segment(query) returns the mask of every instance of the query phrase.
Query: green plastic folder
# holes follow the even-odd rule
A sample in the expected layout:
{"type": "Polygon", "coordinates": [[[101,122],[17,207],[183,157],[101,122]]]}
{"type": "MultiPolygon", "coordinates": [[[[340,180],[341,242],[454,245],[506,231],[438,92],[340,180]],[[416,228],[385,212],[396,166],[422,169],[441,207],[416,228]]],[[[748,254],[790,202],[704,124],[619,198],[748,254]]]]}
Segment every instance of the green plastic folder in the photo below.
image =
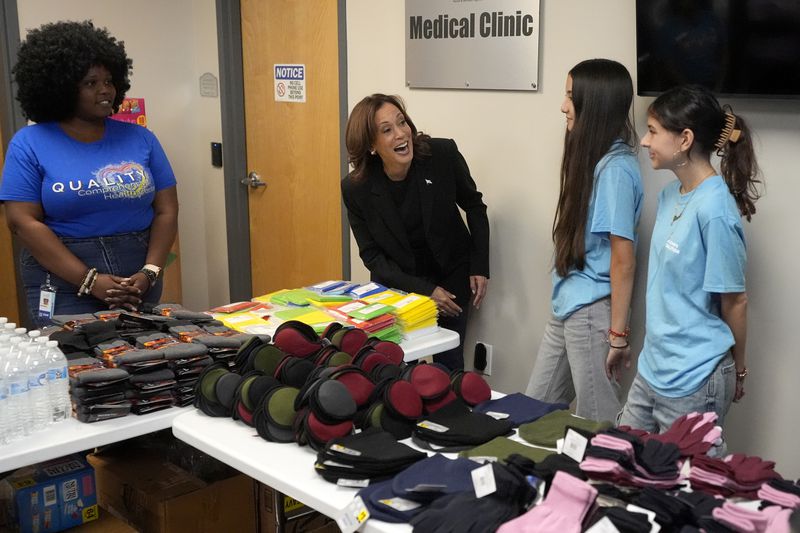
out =
{"type": "Polygon", "coordinates": [[[360,320],[369,320],[381,315],[391,313],[394,309],[394,307],[378,302],[352,311],[348,313],[349,316],[360,320]]]}

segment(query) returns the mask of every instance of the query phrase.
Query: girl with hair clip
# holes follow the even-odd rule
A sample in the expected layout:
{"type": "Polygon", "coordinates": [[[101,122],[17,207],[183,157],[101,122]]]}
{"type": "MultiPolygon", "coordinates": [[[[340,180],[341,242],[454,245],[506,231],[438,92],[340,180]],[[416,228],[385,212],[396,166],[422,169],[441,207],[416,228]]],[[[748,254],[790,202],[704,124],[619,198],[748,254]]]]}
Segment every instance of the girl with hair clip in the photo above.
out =
{"type": "Polygon", "coordinates": [[[576,415],[595,420],[614,420],[621,409],[619,378],[622,366],[628,369],[630,362],[627,323],[634,279],[636,230],[641,211],[643,190],[636,152],[636,136],[629,114],[634,92],[630,75],[621,63],[605,59],[594,59],[580,62],[569,72],[566,82],[566,96],[560,110],[566,115],[566,130],[561,170],[560,193],[552,231],[555,248],[552,301],[552,317],[546,326],[526,394],[542,401],[569,403],[576,398],[576,415]]]}
{"type": "MultiPolygon", "coordinates": [[[[694,411],[716,413],[721,426],[732,401],[739,401],[744,395],[747,297],[745,291],[746,250],[741,215],[750,221],[759,195],[759,174],[750,133],[744,121],[728,108],[722,108],[710,91],[700,86],[680,86],[664,93],[651,104],[647,121],[648,131],[641,144],[648,149],[653,168],[672,170],[678,179],[661,190],[649,257],[646,308],[646,335],[636,374],[619,423],[652,432],[664,432],[680,416],[694,411]],[[721,157],[721,173],[715,170],[709,160],[713,150],[721,157]]],[[[713,452],[723,454],[725,446],[722,442],[713,452]]]]}

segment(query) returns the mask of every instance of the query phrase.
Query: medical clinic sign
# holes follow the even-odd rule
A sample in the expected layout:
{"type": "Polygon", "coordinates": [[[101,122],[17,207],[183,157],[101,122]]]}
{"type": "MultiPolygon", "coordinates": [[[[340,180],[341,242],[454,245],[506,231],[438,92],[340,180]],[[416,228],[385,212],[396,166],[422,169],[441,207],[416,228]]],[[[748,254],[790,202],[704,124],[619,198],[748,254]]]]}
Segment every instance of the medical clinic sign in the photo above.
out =
{"type": "Polygon", "coordinates": [[[522,90],[534,91],[538,89],[539,22],[539,0],[405,0],[406,24],[406,83],[413,88],[444,88],[522,90]]]}

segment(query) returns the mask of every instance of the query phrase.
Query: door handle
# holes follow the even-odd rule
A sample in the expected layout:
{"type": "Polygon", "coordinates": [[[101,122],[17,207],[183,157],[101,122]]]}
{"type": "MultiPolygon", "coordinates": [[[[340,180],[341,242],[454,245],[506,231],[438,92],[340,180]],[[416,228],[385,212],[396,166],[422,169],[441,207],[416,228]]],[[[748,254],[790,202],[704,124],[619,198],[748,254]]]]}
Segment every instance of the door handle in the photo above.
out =
{"type": "Polygon", "coordinates": [[[267,183],[261,180],[260,176],[257,172],[253,171],[248,174],[248,177],[241,180],[241,183],[250,187],[256,189],[260,187],[266,187],[267,183]]]}

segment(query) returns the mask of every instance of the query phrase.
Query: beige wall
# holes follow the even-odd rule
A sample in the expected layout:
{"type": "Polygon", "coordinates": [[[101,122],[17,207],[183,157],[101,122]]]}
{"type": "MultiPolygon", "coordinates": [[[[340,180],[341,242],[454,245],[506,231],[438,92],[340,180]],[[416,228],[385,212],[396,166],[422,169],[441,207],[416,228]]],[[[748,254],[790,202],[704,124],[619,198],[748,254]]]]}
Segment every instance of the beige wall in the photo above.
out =
{"type": "Polygon", "coordinates": [[[221,140],[221,128],[219,98],[200,97],[198,79],[206,71],[218,76],[215,0],[141,0],[133,4],[119,0],[100,2],[96,0],[18,0],[20,27],[23,38],[27,30],[51,21],[91,19],[98,26],[107,27],[114,36],[125,42],[127,53],[133,60],[132,86],[127,95],[145,98],[149,127],[158,137],[165,149],[178,179],[180,248],[182,268],[183,304],[191,309],[204,310],[211,306],[228,302],[227,240],[225,234],[225,211],[222,169],[211,167],[209,142],[221,140]]]}
{"type": "MultiPolygon", "coordinates": [[[[405,99],[416,125],[431,135],[455,138],[488,204],[492,235],[491,249],[492,275],[487,303],[474,316],[467,338],[467,362],[477,339],[494,345],[494,372],[490,379],[494,388],[508,392],[524,390],[549,311],[549,266],[553,249],[549,235],[558,192],[558,175],[565,119],[559,111],[567,71],[580,60],[595,57],[609,57],[624,63],[635,77],[635,2],[631,0],[562,0],[541,2],[540,90],[535,93],[441,90],[410,90],[404,86],[404,2],[396,0],[348,0],[347,11],[349,108],[370,92],[398,93],[405,99]]],[[[760,161],[768,181],[768,195],[758,203],[758,214],[746,228],[749,250],[750,323],[748,396],[729,414],[728,433],[731,449],[775,459],[781,472],[792,477],[800,476],[800,456],[796,452],[794,426],[798,423],[796,391],[800,369],[799,351],[793,335],[795,303],[800,295],[796,272],[800,257],[800,241],[792,231],[800,222],[795,204],[800,192],[800,182],[794,177],[800,164],[800,101],[733,100],[734,109],[749,119],[758,135],[760,161]]],[[[641,347],[647,251],[658,191],[671,179],[669,175],[652,171],[646,157],[640,157],[646,189],[646,203],[641,224],[640,264],[632,322],[635,352],[641,347]]],[[[638,132],[644,132],[645,110],[651,99],[635,98],[635,115],[638,132]]],[[[368,279],[352,241],[353,280],[368,279]]]]}

